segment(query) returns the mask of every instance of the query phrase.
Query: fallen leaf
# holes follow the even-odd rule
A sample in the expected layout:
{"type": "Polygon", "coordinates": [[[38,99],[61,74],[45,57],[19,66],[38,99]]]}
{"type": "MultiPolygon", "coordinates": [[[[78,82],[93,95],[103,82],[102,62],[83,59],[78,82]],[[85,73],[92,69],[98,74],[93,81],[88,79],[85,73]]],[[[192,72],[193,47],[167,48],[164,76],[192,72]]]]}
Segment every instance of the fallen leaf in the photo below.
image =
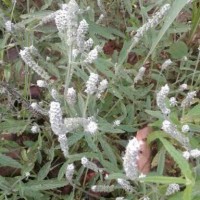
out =
{"type": "Polygon", "coordinates": [[[151,162],[151,150],[149,144],[147,142],[147,137],[151,132],[152,131],[150,127],[147,126],[137,132],[136,137],[138,141],[142,141],[138,158],[138,169],[141,173],[146,174],[150,172],[151,162]]]}

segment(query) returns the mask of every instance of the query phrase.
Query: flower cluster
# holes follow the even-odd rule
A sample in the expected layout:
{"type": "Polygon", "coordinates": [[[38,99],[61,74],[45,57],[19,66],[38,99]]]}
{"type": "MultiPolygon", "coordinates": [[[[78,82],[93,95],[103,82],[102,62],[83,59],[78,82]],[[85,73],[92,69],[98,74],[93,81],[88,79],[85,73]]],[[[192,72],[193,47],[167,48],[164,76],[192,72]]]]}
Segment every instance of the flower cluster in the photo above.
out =
{"type": "Polygon", "coordinates": [[[52,131],[54,132],[54,134],[58,136],[58,140],[60,144],[61,149],[65,157],[68,157],[68,140],[66,136],[67,130],[63,122],[62,113],[62,111],[60,107],[60,103],[58,102],[51,102],[50,106],[49,115],[50,122],[52,131]]]}
{"type": "Polygon", "coordinates": [[[161,66],[161,69],[162,71],[167,69],[173,62],[172,63],[171,59],[167,59],[161,66]]]}
{"type": "Polygon", "coordinates": [[[162,19],[165,14],[166,16],[167,11],[169,10],[170,6],[169,4],[164,4],[166,5],[162,6],[160,10],[154,14],[152,18],[149,19],[147,23],[146,23],[141,27],[139,28],[133,38],[134,47],[137,43],[138,43],[143,36],[149,29],[154,27],[158,25],[160,20],[162,19]]]}
{"type": "Polygon", "coordinates": [[[132,193],[133,192],[133,188],[130,184],[130,182],[123,179],[118,178],[117,181],[120,186],[126,191],[132,193]]]}
{"type": "Polygon", "coordinates": [[[114,189],[114,185],[95,185],[91,187],[91,190],[94,192],[110,192],[114,191],[115,187],[114,189]]]}
{"type": "Polygon", "coordinates": [[[43,115],[47,115],[48,114],[46,110],[45,110],[39,105],[37,104],[39,103],[34,102],[32,103],[31,103],[30,107],[35,111],[43,115]]]}
{"type": "Polygon", "coordinates": [[[189,151],[184,151],[183,153],[183,157],[187,160],[190,158],[196,158],[200,157],[200,150],[198,149],[194,149],[189,151]]]}
{"type": "Polygon", "coordinates": [[[76,102],[76,92],[74,88],[72,87],[70,88],[68,88],[66,96],[65,95],[66,100],[69,105],[74,105],[76,102]]]}
{"type": "Polygon", "coordinates": [[[171,97],[169,100],[169,103],[171,107],[177,106],[178,103],[175,97],[171,97]]]}
{"type": "Polygon", "coordinates": [[[89,79],[88,79],[86,83],[86,87],[85,91],[88,95],[92,95],[92,94],[96,93],[96,95],[99,99],[100,98],[102,93],[107,89],[108,85],[108,81],[106,79],[102,80],[99,84],[99,75],[94,73],[90,73],[89,79]]]}
{"type": "Polygon", "coordinates": [[[184,100],[182,101],[181,106],[183,108],[187,107],[191,105],[193,100],[196,95],[196,91],[191,91],[193,92],[189,92],[184,100]]]}
{"type": "Polygon", "coordinates": [[[181,132],[179,132],[174,124],[173,124],[168,120],[164,120],[162,124],[162,128],[165,132],[178,141],[185,147],[187,147],[185,148],[189,147],[189,138],[184,136],[181,132]]]}
{"type": "Polygon", "coordinates": [[[178,184],[174,183],[172,185],[171,183],[168,187],[165,195],[168,196],[169,196],[179,191],[180,190],[180,186],[178,184]]]}
{"type": "Polygon", "coordinates": [[[45,80],[49,80],[50,78],[49,74],[41,67],[33,60],[33,57],[32,57],[30,52],[32,51],[30,49],[34,48],[32,46],[30,47],[25,47],[24,50],[20,50],[20,53],[19,53],[22,59],[25,63],[27,65],[32,69],[40,76],[45,80]]]}
{"type": "Polygon", "coordinates": [[[84,156],[81,160],[82,165],[86,168],[90,169],[96,172],[101,172],[102,170],[94,163],[90,161],[85,157],[84,156]]]}
{"type": "Polygon", "coordinates": [[[157,94],[156,99],[157,105],[160,109],[162,112],[162,113],[166,115],[170,113],[170,109],[168,109],[165,102],[168,94],[170,90],[168,85],[166,84],[165,86],[161,87],[161,89],[157,94]]]}
{"type": "Polygon", "coordinates": [[[35,125],[31,127],[31,132],[34,133],[39,133],[40,131],[40,129],[38,125],[35,125]]]}
{"type": "Polygon", "coordinates": [[[138,177],[138,168],[137,164],[138,156],[140,148],[141,142],[137,140],[138,139],[134,137],[133,139],[129,140],[128,145],[127,145],[125,154],[123,158],[123,167],[126,175],[129,179],[134,180],[138,177]]]}
{"type": "Polygon", "coordinates": [[[137,83],[138,81],[143,79],[144,74],[146,70],[146,68],[142,66],[139,70],[135,78],[134,79],[134,83],[137,83]]]}
{"type": "Polygon", "coordinates": [[[74,164],[69,164],[67,167],[65,174],[66,179],[70,182],[72,182],[72,180],[75,168],[74,169],[74,164]]]}

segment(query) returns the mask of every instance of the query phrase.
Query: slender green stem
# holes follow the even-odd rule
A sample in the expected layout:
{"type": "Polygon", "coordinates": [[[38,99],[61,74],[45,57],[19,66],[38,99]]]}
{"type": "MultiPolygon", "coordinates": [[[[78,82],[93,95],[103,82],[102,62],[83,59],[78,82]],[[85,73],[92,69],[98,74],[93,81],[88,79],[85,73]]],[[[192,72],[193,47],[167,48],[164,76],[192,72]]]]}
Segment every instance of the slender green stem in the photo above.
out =
{"type": "Polygon", "coordinates": [[[193,86],[194,79],[197,69],[199,63],[200,57],[200,49],[199,51],[196,63],[195,68],[193,73],[191,85],[193,86]]]}
{"type": "Polygon", "coordinates": [[[86,118],[86,113],[89,101],[90,95],[88,93],[87,97],[84,109],[83,113],[83,117],[86,118]]]}
{"type": "Polygon", "coordinates": [[[65,85],[64,96],[68,95],[67,94],[68,88],[69,88],[69,84],[70,84],[73,72],[72,57],[72,46],[69,46],[68,57],[68,68],[65,81],[65,85]]]}

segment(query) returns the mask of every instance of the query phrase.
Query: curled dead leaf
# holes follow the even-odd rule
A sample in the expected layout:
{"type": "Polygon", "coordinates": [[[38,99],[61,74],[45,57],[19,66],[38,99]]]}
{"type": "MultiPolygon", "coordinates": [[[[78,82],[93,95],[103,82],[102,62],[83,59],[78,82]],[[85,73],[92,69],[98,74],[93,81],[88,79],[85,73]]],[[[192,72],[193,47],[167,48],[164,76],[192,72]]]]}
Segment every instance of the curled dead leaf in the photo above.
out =
{"type": "Polygon", "coordinates": [[[146,174],[148,174],[150,172],[151,164],[151,150],[149,144],[147,142],[147,138],[150,133],[151,133],[152,129],[149,127],[147,126],[137,132],[136,136],[137,140],[142,142],[140,149],[139,156],[138,155],[138,160],[137,165],[138,163],[138,169],[141,173],[146,174]]]}

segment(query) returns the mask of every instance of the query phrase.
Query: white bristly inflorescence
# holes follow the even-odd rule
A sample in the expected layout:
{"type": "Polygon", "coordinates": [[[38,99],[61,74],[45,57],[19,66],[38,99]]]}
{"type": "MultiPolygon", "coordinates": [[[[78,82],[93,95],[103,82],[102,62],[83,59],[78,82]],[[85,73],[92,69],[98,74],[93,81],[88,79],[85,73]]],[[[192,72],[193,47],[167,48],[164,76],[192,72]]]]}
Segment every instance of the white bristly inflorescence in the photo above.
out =
{"type": "Polygon", "coordinates": [[[180,190],[180,186],[178,184],[174,183],[172,185],[171,183],[168,187],[165,195],[168,196],[169,196],[179,191],[180,190]]]}
{"type": "Polygon", "coordinates": [[[162,18],[164,17],[162,16],[165,16],[170,7],[170,4],[164,4],[166,5],[162,6],[160,10],[153,15],[153,17],[149,19],[147,23],[146,23],[136,31],[136,33],[133,38],[133,42],[134,46],[138,43],[143,36],[149,29],[157,26],[162,18]]]}
{"type": "Polygon", "coordinates": [[[128,179],[135,180],[137,177],[138,179],[138,166],[137,164],[139,151],[140,149],[141,142],[137,140],[138,139],[134,137],[133,139],[129,140],[128,144],[126,148],[125,154],[123,158],[123,167],[126,175],[128,179]]]}
{"type": "Polygon", "coordinates": [[[32,103],[31,103],[30,107],[37,112],[43,115],[47,115],[47,111],[43,109],[40,105],[37,104],[39,103],[34,102],[32,103]]]}
{"type": "Polygon", "coordinates": [[[146,68],[142,66],[139,70],[135,78],[134,79],[134,83],[136,83],[140,80],[143,80],[143,77],[146,70],[146,68]]]}
{"type": "Polygon", "coordinates": [[[196,91],[191,91],[193,92],[188,92],[188,93],[185,99],[182,101],[181,106],[183,108],[187,107],[191,105],[193,100],[196,95],[196,91]]]}
{"type": "Polygon", "coordinates": [[[178,103],[175,97],[171,97],[169,100],[169,103],[171,107],[177,106],[178,103]]]}
{"type": "Polygon", "coordinates": [[[183,133],[185,133],[189,132],[190,128],[189,125],[185,124],[186,125],[183,125],[181,130],[182,130],[183,133]]]}
{"type": "Polygon", "coordinates": [[[89,121],[89,122],[86,126],[85,124],[84,131],[92,135],[94,135],[98,130],[98,124],[94,121],[89,121]]]}
{"type": "Polygon", "coordinates": [[[99,85],[97,89],[97,95],[96,93],[97,98],[100,98],[102,93],[107,89],[108,85],[108,81],[106,79],[102,80],[99,84],[99,85]]]}
{"type": "Polygon", "coordinates": [[[55,22],[59,33],[64,35],[67,37],[67,41],[66,39],[68,45],[71,46],[74,41],[76,40],[78,24],[78,17],[79,7],[75,0],[70,0],[69,3],[62,7],[62,9],[57,11],[55,15],[55,22]]]}
{"type": "Polygon", "coordinates": [[[90,161],[85,157],[84,156],[81,160],[81,164],[86,168],[87,168],[96,172],[101,172],[101,169],[94,163],[90,161]]]}
{"type": "Polygon", "coordinates": [[[133,191],[133,187],[131,186],[129,181],[122,179],[118,178],[117,181],[120,186],[126,191],[130,193],[134,192],[133,191]]]}
{"type": "Polygon", "coordinates": [[[76,102],[76,92],[74,88],[72,87],[70,88],[68,88],[66,96],[66,100],[69,105],[74,105],[76,102]]]}
{"type": "Polygon", "coordinates": [[[42,80],[37,80],[37,86],[42,88],[46,88],[48,85],[46,81],[42,80]]]}
{"type": "Polygon", "coordinates": [[[186,84],[182,84],[179,86],[179,90],[182,91],[187,90],[188,89],[188,85],[186,84]]]}
{"type": "Polygon", "coordinates": [[[9,20],[5,22],[5,28],[7,32],[12,32],[14,28],[14,24],[9,20]]]}
{"type": "Polygon", "coordinates": [[[91,187],[91,190],[94,192],[110,192],[114,191],[115,187],[114,189],[114,185],[95,185],[91,187]]]}
{"type": "Polygon", "coordinates": [[[99,48],[100,48],[98,45],[94,47],[95,48],[91,50],[87,55],[84,61],[82,62],[86,63],[89,63],[90,64],[94,62],[98,57],[99,48]]]}
{"type": "Polygon", "coordinates": [[[59,102],[51,102],[50,105],[49,116],[52,132],[53,130],[54,134],[58,136],[58,140],[60,144],[61,149],[65,157],[68,157],[68,141],[66,135],[67,130],[63,122],[62,113],[61,107],[59,102]]]}
{"type": "Polygon", "coordinates": [[[24,50],[20,50],[20,53],[19,53],[22,59],[25,63],[27,65],[32,69],[41,77],[45,80],[49,80],[50,78],[50,77],[47,72],[36,63],[33,59],[30,53],[29,47],[25,47],[24,50]]]}
{"type": "Polygon", "coordinates": [[[60,103],[58,102],[54,102],[54,101],[50,103],[49,117],[52,131],[58,136],[59,135],[65,134],[63,133],[65,132],[64,129],[65,127],[63,123],[62,112],[60,105],[60,103]]]}
{"type": "Polygon", "coordinates": [[[40,131],[40,129],[38,125],[35,125],[31,127],[31,132],[34,133],[39,133],[40,131]]]}
{"type": "Polygon", "coordinates": [[[77,45],[79,52],[83,52],[84,50],[85,41],[86,33],[87,35],[89,25],[88,24],[84,18],[80,23],[78,28],[77,31],[77,37],[76,42],[77,40],[77,45]]]}
{"type": "Polygon", "coordinates": [[[165,102],[168,94],[170,90],[168,85],[166,84],[165,86],[161,87],[161,89],[157,94],[156,99],[157,105],[160,109],[162,112],[162,113],[166,115],[170,113],[170,109],[168,109],[165,102]]]}
{"type": "Polygon", "coordinates": [[[200,157],[200,150],[198,149],[194,149],[189,151],[184,151],[183,153],[183,157],[187,160],[190,158],[196,158],[200,157]]]}
{"type": "Polygon", "coordinates": [[[168,59],[165,61],[164,62],[161,66],[161,69],[162,71],[167,69],[173,62],[172,63],[171,59],[168,59]]]}
{"type": "Polygon", "coordinates": [[[65,174],[66,179],[70,182],[72,182],[72,180],[75,168],[74,169],[74,164],[72,163],[73,164],[69,164],[67,167],[65,174]]]}
{"type": "Polygon", "coordinates": [[[190,147],[189,146],[189,138],[184,136],[181,132],[179,132],[174,124],[173,124],[168,120],[164,120],[162,124],[162,128],[165,132],[178,141],[186,148],[190,147]]]}
{"type": "Polygon", "coordinates": [[[86,83],[86,87],[85,92],[89,95],[91,95],[95,93],[96,91],[97,93],[97,85],[99,81],[99,75],[94,73],[90,73],[90,75],[88,81],[86,83]]]}

